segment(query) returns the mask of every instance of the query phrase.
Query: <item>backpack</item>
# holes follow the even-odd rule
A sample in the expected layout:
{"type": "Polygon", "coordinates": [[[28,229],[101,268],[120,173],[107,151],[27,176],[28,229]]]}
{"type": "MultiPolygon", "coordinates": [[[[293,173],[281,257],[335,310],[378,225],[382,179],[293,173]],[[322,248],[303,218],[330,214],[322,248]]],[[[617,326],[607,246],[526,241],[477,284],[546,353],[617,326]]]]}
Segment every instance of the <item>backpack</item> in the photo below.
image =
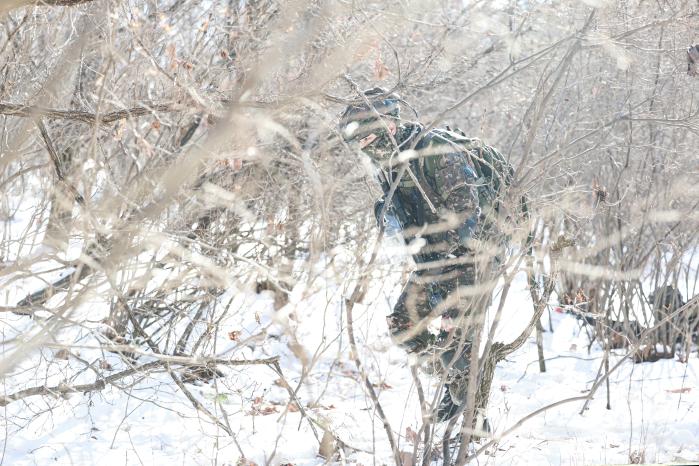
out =
{"type": "Polygon", "coordinates": [[[403,177],[383,220],[379,218],[384,204],[384,199],[390,188],[390,183],[385,179],[381,180],[384,193],[384,197],[375,204],[375,213],[377,220],[385,225],[386,231],[390,234],[412,226],[419,226],[435,220],[426,209],[426,197],[431,200],[433,205],[452,207],[448,198],[440,196],[440,193],[439,172],[448,157],[447,163],[457,163],[463,170],[475,192],[471,194],[480,209],[476,217],[468,219],[457,231],[460,243],[475,236],[484,234],[489,236],[496,232],[492,216],[500,211],[499,200],[502,190],[511,184],[514,176],[514,169],[498,151],[475,138],[469,138],[459,129],[452,130],[448,126],[444,129],[434,129],[425,134],[419,134],[420,140],[415,150],[427,150],[432,144],[453,146],[453,151],[446,153],[441,148],[439,154],[411,160],[410,167],[417,176],[424,193],[418,191],[414,182],[407,175],[403,177]],[[477,228],[477,223],[481,223],[481,228],[477,228]]]}
{"type": "MultiPolygon", "coordinates": [[[[492,147],[485,144],[477,138],[469,138],[459,129],[452,130],[448,125],[445,129],[434,129],[429,133],[434,133],[433,139],[442,140],[462,150],[464,157],[468,158],[477,175],[475,183],[478,191],[479,205],[484,214],[491,210],[499,211],[499,197],[503,189],[510,185],[514,177],[514,170],[501,153],[492,147]]],[[[426,166],[429,166],[432,158],[426,158],[426,166]]]]}

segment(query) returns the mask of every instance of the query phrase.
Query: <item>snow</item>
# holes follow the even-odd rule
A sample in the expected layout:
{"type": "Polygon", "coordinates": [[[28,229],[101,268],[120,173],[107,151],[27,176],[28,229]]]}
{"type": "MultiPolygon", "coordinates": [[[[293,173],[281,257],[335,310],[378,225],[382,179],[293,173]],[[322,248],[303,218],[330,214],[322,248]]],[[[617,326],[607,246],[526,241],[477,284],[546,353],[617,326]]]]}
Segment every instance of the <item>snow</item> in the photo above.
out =
{"type": "MultiPolygon", "coordinates": [[[[219,324],[215,353],[220,358],[247,359],[279,356],[284,378],[296,392],[306,412],[316,421],[313,425],[294,406],[280,376],[269,366],[221,366],[225,375],[208,384],[186,384],[189,391],[235,435],[235,440],[206,415],[196,410],[162,367],[152,371],[144,378],[126,377],[119,388],[110,385],[101,391],[25,398],[2,407],[2,427],[6,433],[1,455],[5,464],[237,464],[243,452],[247,460],[259,464],[325,465],[326,460],[318,455],[323,426],[350,447],[341,461],[347,464],[393,464],[392,456],[386,435],[349,353],[344,300],[351,294],[354,276],[343,275],[342,258],[321,262],[308,279],[294,286],[287,306],[275,311],[273,294],[232,289],[218,299],[232,308],[219,324]],[[230,331],[240,332],[237,341],[230,340],[230,331]]],[[[600,386],[582,415],[583,399],[561,404],[535,416],[491,446],[477,459],[477,464],[512,465],[628,463],[631,455],[643,455],[645,462],[696,461],[699,457],[699,361],[695,351],[686,364],[673,359],[635,365],[627,359],[609,376],[611,410],[606,409],[606,386],[600,386]]],[[[539,373],[536,348],[533,337],[497,367],[487,416],[496,437],[539,408],[561,400],[587,396],[601,366],[604,352],[595,343],[588,354],[585,332],[573,315],[551,312],[553,331],[543,334],[547,373],[539,373]]],[[[386,259],[363,304],[354,307],[355,329],[361,358],[399,442],[400,451],[411,452],[414,448],[405,432],[419,430],[421,416],[407,355],[391,343],[384,318],[397,298],[403,278],[395,257],[386,259]]],[[[55,348],[46,342],[3,378],[3,395],[32,386],[95,382],[95,373],[72,355],[68,360],[57,358],[55,348]]],[[[72,311],[71,318],[83,322],[80,326],[64,325],[56,338],[59,343],[79,342],[72,354],[95,365],[102,358],[115,367],[110,373],[125,369],[117,355],[99,350],[99,322],[94,309],[105,311],[107,304],[93,300],[72,311]]],[[[508,341],[521,332],[533,313],[525,276],[519,275],[513,283],[495,340],[508,341]]],[[[10,340],[35,325],[28,317],[4,313],[1,323],[4,357],[12,352],[10,340]]],[[[441,397],[429,377],[420,376],[429,398],[441,397]]],[[[614,367],[624,354],[621,350],[611,355],[609,366],[614,367]]],[[[488,318],[491,322],[499,300],[497,292],[488,318]]],[[[545,312],[541,323],[548,330],[549,318],[545,312]]],[[[476,450],[487,442],[486,438],[473,446],[476,450]]],[[[154,360],[144,355],[138,364],[154,360]]]]}

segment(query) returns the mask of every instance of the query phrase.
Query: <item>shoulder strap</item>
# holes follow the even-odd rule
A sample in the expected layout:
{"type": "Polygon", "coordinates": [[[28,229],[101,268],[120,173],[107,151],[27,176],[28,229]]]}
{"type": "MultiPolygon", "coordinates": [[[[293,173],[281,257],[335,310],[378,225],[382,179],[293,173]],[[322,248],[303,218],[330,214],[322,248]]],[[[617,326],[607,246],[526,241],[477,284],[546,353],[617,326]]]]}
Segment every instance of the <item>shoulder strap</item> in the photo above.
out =
{"type": "Polygon", "coordinates": [[[424,166],[425,162],[423,158],[421,157],[415,161],[417,166],[416,174],[419,182],[419,184],[427,198],[428,198],[434,207],[442,206],[441,198],[437,195],[429,181],[425,175],[424,166]]]}

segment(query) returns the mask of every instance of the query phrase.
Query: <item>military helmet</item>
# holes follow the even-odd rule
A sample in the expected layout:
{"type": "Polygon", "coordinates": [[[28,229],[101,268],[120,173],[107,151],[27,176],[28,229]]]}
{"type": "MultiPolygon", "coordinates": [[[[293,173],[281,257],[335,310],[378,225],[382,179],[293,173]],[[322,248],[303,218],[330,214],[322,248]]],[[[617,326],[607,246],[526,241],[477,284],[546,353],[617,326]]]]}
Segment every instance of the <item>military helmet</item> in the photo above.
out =
{"type": "Polygon", "coordinates": [[[352,140],[365,137],[372,133],[380,133],[386,130],[386,123],[381,118],[387,118],[400,119],[400,97],[394,93],[390,93],[384,89],[379,87],[375,87],[362,92],[364,99],[358,103],[349,105],[341,117],[340,122],[340,126],[343,136],[346,140],[352,140]]]}

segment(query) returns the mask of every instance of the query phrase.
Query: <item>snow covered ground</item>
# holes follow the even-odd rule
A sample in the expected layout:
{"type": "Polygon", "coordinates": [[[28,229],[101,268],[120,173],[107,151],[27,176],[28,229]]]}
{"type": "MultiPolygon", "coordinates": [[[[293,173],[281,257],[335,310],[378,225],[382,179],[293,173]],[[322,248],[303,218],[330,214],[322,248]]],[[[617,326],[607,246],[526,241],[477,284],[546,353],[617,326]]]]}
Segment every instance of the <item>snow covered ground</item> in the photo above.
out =
{"type": "MultiPolygon", "coordinates": [[[[249,359],[279,356],[283,377],[265,365],[220,367],[226,375],[208,384],[186,384],[189,391],[236,436],[231,437],[202,412],[196,410],[162,367],[151,370],[145,378],[126,377],[118,388],[110,385],[100,391],[51,396],[34,396],[10,403],[1,409],[4,435],[2,462],[9,465],[54,464],[271,464],[318,465],[327,463],[318,453],[324,427],[347,445],[341,464],[393,464],[389,443],[349,353],[343,302],[351,291],[341,273],[330,265],[304,284],[296,286],[286,307],[275,312],[271,293],[232,290],[219,299],[232,300],[230,316],[219,324],[216,353],[220,358],[249,359]],[[292,403],[284,383],[291,384],[313,424],[292,403]]],[[[610,376],[611,411],[606,409],[606,389],[602,385],[582,416],[583,400],[564,403],[533,417],[478,457],[476,464],[513,465],[628,463],[632,457],[648,462],[699,462],[699,361],[695,352],[686,364],[673,360],[637,364],[626,361],[610,376]]],[[[553,331],[544,335],[547,373],[539,373],[534,338],[498,366],[487,417],[497,437],[524,417],[547,404],[587,394],[602,363],[602,352],[596,345],[588,355],[585,335],[574,316],[552,313],[553,331]]],[[[413,451],[410,432],[419,430],[420,411],[406,355],[391,344],[384,318],[399,291],[400,276],[377,280],[364,304],[355,308],[356,330],[362,358],[403,451],[413,451]]],[[[31,386],[94,383],[95,373],[84,364],[122,370],[118,356],[96,349],[100,302],[85,303],[69,315],[82,325],[65,327],[57,340],[78,343],[70,355],[61,355],[47,343],[21,362],[3,379],[3,396],[31,386]]],[[[531,316],[532,307],[524,277],[517,277],[505,308],[504,324],[495,339],[506,342],[519,333],[531,316]]],[[[27,317],[2,314],[3,358],[11,353],[11,338],[38,324],[27,317]]],[[[430,396],[435,395],[427,377],[422,378],[430,396]]],[[[620,352],[609,361],[613,368],[624,353],[620,352]]],[[[546,313],[542,322],[548,330],[549,321],[546,313]]],[[[152,360],[144,355],[138,363],[152,360]]]]}

